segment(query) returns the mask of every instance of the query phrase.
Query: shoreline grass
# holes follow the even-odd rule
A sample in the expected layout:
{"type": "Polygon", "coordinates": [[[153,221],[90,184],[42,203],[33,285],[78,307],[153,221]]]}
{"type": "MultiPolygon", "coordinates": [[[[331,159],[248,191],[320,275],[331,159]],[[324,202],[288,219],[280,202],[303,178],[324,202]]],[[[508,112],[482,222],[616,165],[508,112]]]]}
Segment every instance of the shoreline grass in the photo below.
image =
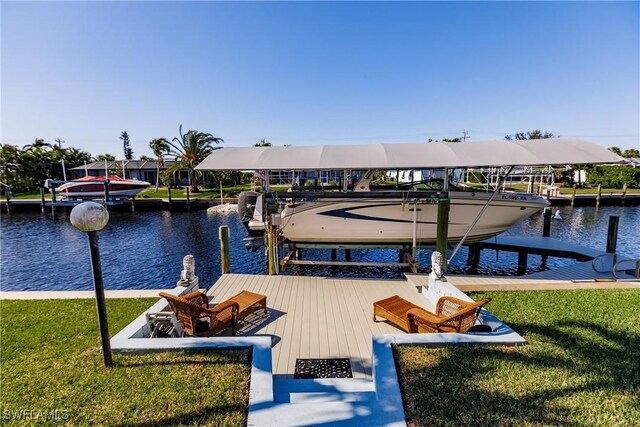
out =
{"type": "Polygon", "coordinates": [[[453,347],[436,349],[414,346],[398,346],[394,348],[408,424],[412,426],[509,425],[635,425],[640,417],[640,290],[578,290],[572,291],[486,292],[472,294],[475,300],[489,295],[493,300],[487,308],[527,339],[529,345],[514,347],[453,347]]]}
{"type": "MultiPolygon", "coordinates": [[[[232,426],[246,424],[251,350],[156,353],[137,355],[114,354],[114,366],[106,369],[102,364],[94,300],[63,300],[15,301],[2,300],[0,304],[0,413],[3,417],[3,425],[83,425],[151,426],[156,425],[227,425],[232,426]],[[45,418],[42,414],[58,416],[55,420],[45,418]],[[28,415],[20,415],[20,411],[33,411],[28,415]]],[[[154,303],[157,299],[107,299],[110,331],[114,334],[154,303]]]]}

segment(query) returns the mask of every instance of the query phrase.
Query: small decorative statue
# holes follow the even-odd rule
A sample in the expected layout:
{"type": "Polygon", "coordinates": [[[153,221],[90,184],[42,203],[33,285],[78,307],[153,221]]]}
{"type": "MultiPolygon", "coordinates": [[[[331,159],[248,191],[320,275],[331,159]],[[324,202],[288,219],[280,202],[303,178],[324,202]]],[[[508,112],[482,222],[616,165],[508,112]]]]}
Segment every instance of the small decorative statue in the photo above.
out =
{"type": "Polygon", "coordinates": [[[428,277],[428,284],[426,287],[426,294],[428,299],[434,304],[443,296],[451,294],[443,282],[447,282],[442,270],[443,260],[443,256],[439,251],[434,251],[431,256],[432,270],[428,277]]]}
{"type": "Polygon", "coordinates": [[[187,287],[198,283],[198,278],[195,274],[195,261],[193,255],[186,255],[183,259],[183,269],[180,275],[180,279],[176,285],[187,287]]]}
{"type": "Polygon", "coordinates": [[[434,251],[431,256],[432,270],[431,275],[434,275],[436,279],[442,279],[444,275],[443,274],[442,269],[443,257],[441,253],[437,251],[434,251]]]}

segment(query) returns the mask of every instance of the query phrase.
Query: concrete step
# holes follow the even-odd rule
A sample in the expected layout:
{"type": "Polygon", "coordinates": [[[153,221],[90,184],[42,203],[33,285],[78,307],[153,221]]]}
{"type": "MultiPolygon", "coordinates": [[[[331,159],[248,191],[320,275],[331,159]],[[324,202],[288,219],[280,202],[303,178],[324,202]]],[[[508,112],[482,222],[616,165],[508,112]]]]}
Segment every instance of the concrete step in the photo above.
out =
{"type": "Polygon", "coordinates": [[[364,402],[376,399],[375,392],[371,391],[367,392],[339,392],[303,392],[299,393],[291,392],[275,392],[274,395],[275,402],[282,403],[300,404],[309,403],[344,402],[364,402]]]}
{"type": "Polygon", "coordinates": [[[373,379],[334,378],[320,379],[282,379],[274,378],[274,392],[332,392],[336,391],[341,392],[366,392],[375,390],[373,379]]]}
{"type": "Polygon", "coordinates": [[[287,403],[275,403],[271,406],[264,407],[251,412],[248,421],[248,426],[276,426],[280,427],[293,426],[326,426],[333,425],[345,427],[355,426],[406,426],[402,408],[391,408],[380,402],[379,401],[347,402],[343,401],[304,403],[295,404],[287,403]]]}
{"type": "Polygon", "coordinates": [[[370,379],[344,379],[302,379],[298,380],[290,379],[278,379],[274,380],[274,402],[295,404],[312,403],[335,402],[361,402],[371,400],[375,400],[375,387],[374,382],[370,379]]]}

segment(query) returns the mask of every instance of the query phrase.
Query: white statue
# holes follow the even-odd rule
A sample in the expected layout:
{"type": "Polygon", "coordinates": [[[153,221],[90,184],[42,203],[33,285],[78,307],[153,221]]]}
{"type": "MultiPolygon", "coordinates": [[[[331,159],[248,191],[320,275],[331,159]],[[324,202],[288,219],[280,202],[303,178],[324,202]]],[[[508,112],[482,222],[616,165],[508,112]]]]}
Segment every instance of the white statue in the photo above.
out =
{"type": "Polygon", "coordinates": [[[183,269],[180,275],[180,279],[176,285],[183,286],[187,286],[194,285],[198,283],[198,278],[195,274],[195,261],[193,255],[186,255],[183,259],[183,269]]]}
{"type": "Polygon", "coordinates": [[[437,279],[442,279],[444,275],[442,271],[443,257],[441,253],[435,250],[432,254],[431,258],[432,268],[432,273],[435,277],[437,279]]]}

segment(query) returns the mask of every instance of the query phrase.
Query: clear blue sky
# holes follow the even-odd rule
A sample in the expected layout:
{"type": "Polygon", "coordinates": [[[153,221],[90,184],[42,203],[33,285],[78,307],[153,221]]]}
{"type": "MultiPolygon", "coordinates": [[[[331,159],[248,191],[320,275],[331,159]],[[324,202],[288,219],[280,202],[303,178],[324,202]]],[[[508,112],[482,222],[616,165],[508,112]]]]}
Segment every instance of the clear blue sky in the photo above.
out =
{"type": "Polygon", "coordinates": [[[638,148],[640,135],[640,2],[615,3],[150,3],[107,2],[95,3],[1,3],[2,143],[24,145],[39,137],[51,142],[58,137],[95,155],[108,152],[122,158],[121,131],[129,131],[135,156],[150,154],[148,142],[152,137],[176,137],[179,124],[224,138],[227,146],[249,146],[264,137],[276,145],[296,145],[409,141],[461,136],[462,129],[469,131],[473,141],[502,138],[504,134],[540,128],[565,136],[576,136],[608,146],[638,148]]]}

